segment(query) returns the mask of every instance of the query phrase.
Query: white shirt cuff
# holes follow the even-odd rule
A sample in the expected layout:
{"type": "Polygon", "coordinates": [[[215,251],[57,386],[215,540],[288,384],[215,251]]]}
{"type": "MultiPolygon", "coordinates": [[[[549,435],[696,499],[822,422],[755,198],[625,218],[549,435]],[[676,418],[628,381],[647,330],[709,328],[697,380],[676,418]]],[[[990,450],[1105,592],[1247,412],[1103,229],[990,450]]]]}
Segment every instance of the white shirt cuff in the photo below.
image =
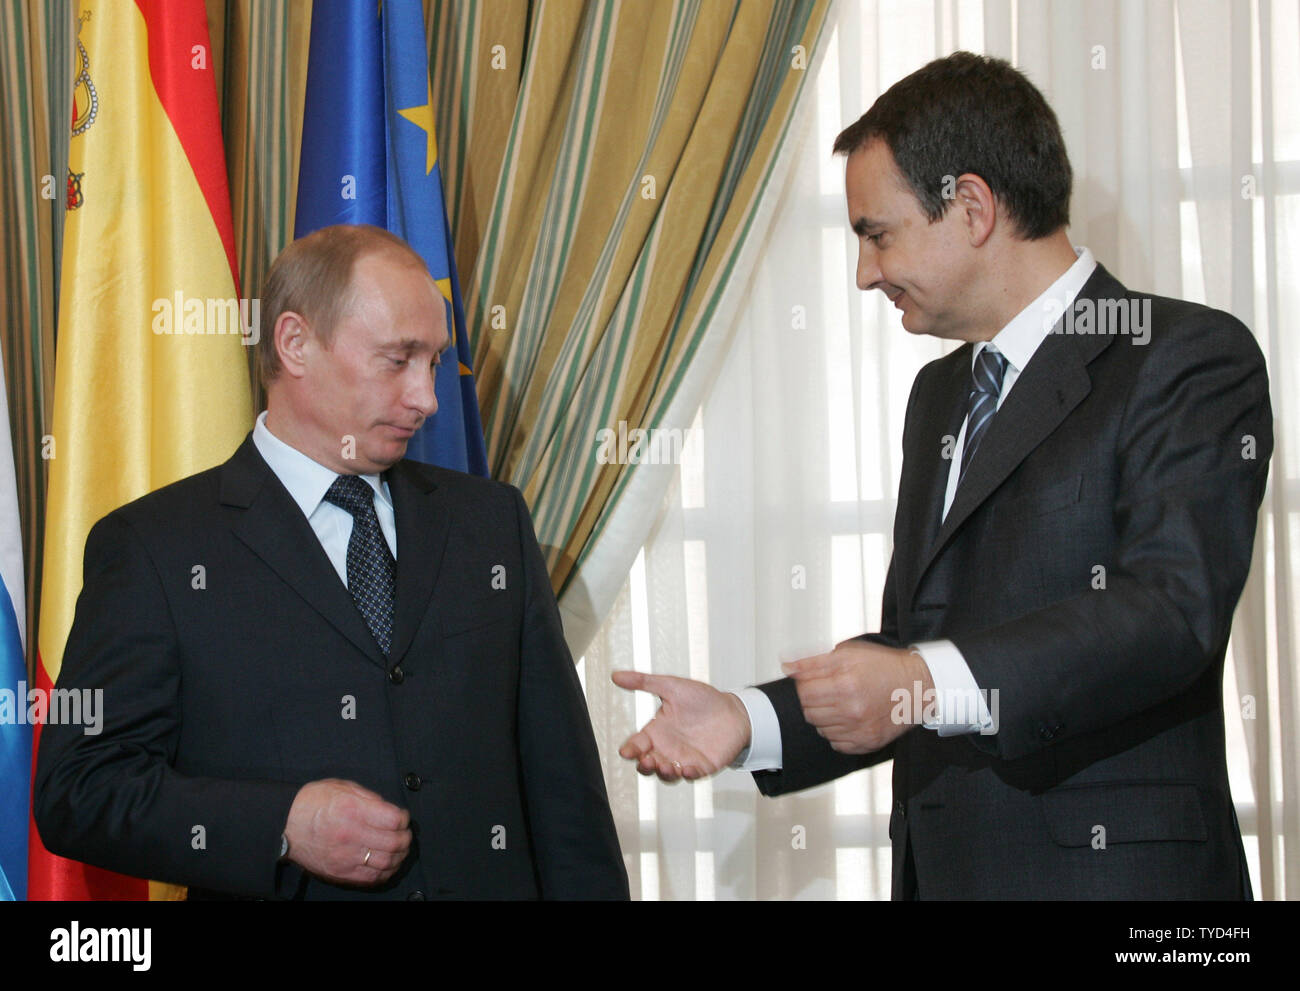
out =
{"type": "Polygon", "coordinates": [[[935,698],[922,700],[923,725],[944,737],[975,733],[989,735],[997,733],[996,721],[990,710],[989,702],[993,701],[993,711],[997,710],[996,699],[986,699],[959,649],[949,639],[914,644],[911,648],[919,653],[929,670],[935,687],[935,698]]]}
{"type": "Polygon", "coordinates": [[[747,687],[734,693],[745,707],[749,717],[751,729],[751,744],[738,755],[731,767],[745,771],[780,770],[782,766],[782,744],[779,720],[771,701],[764,692],[755,687],[747,687]]]}

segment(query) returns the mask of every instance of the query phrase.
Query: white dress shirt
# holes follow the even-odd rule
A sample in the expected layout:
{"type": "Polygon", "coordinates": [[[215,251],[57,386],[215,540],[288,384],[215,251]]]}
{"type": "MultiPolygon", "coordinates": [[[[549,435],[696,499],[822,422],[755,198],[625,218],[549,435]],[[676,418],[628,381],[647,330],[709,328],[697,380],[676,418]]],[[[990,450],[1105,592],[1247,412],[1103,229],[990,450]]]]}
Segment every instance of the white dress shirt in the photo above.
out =
{"type": "MultiPolygon", "coordinates": [[[[1095,269],[1096,261],[1089,249],[1076,247],[1076,261],[1047,290],[1022,310],[988,342],[979,342],[972,351],[971,364],[990,343],[1008,360],[998,399],[999,410],[1020,374],[1055,324],[1056,317],[1070,307],[1095,269]]],[[[995,731],[991,714],[965,659],[949,639],[913,644],[929,669],[935,689],[934,719],[925,721],[925,727],[945,736],[995,731]]],[[[781,769],[782,751],[779,721],[767,695],[753,686],[736,693],[744,704],[751,722],[751,745],[732,765],[746,771],[781,769]]],[[[967,425],[963,420],[952,454],[941,520],[946,517],[954,499],[958,481],[967,425]]]]}
{"type": "MultiPolygon", "coordinates": [[[[268,465],[301,509],[342,581],[347,586],[347,549],[353,525],[353,517],[348,511],[326,500],[324,496],[339,474],[322,465],[275,436],[266,426],[267,412],[263,411],[258,417],[253,432],[253,442],[268,465]]],[[[395,560],[397,551],[394,511],[387,483],[378,474],[360,475],[375,491],[375,509],[379,524],[395,560]]]]}

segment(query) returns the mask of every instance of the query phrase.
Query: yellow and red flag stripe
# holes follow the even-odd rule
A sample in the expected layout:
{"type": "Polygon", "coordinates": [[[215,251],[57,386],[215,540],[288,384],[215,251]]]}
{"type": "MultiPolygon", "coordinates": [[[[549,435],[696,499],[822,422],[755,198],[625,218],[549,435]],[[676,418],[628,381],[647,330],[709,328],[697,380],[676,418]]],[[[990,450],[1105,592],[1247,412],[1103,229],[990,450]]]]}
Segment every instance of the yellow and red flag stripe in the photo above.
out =
{"type": "MultiPolygon", "coordinates": [[[[63,248],[42,597],[38,635],[37,687],[47,692],[57,679],[82,579],[82,553],[90,526],[113,509],[161,486],[226,460],[252,424],[247,362],[238,326],[213,324],[211,315],[230,312],[209,302],[239,299],[233,229],[204,0],[81,0],[79,4],[74,119],[69,156],[68,209],[63,248]]],[[[54,856],[44,849],[33,825],[30,844],[28,893],[30,899],[134,899],[179,897],[182,889],[127,877],[54,856]]]]}

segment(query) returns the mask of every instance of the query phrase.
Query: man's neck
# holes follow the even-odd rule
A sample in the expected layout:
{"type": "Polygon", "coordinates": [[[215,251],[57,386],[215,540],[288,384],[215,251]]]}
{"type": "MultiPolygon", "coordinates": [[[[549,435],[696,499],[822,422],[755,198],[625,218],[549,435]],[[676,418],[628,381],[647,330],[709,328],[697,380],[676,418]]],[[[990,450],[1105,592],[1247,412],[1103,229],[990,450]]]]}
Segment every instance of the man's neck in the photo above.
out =
{"type": "Polygon", "coordinates": [[[310,459],[336,473],[345,474],[356,473],[356,467],[341,463],[339,458],[335,457],[333,451],[319,451],[317,445],[312,444],[310,433],[302,429],[294,416],[288,414],[283,406],[276,403],[273,396],[268,392],[267,401],[267,414],[264,425],[274,438],[310,459]]]}
{"type": "Polygon", "coordinates": [[[986,305],[987,317],[967,339],[973,342],[989,341],[1023,310],[1052,286],[1078,259],[1065,228],[1048,237],[1032,241],[1009,240],[993,266],[991,283],[996,287],[986,305]]]}

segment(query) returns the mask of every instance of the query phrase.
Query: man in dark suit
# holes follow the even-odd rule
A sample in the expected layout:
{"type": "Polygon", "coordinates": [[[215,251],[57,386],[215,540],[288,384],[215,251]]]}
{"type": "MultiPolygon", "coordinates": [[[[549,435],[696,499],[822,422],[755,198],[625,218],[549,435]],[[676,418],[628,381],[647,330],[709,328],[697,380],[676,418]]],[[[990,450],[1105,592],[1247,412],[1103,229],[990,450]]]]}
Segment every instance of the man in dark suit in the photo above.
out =
{"type": "Polygon", "coordinates": [[[880,632],[842,643],[831,653],[786,665],[787,678],[731,696],[683,679],[617,673],[617,683],[661,695],[661,713],[620,750],[643,771],[670,780],[699,777],[738,761],[768,796],[796,791],[893,757],[893,896],[897,898],[1250,898],[1250,883],[1226,773],[1222,677],[1232,615],[1248,571],[1273,438],[1264,360],[1249,331],[1226,312],[1128,291],[1065,234],[1072,174],[1055,116],[1034,86],[1005,62],[959,53],[932,63],[890,88],[834,145],[846,156],[848,218],[859,239],[858,286],[887,293],[907,330],[966,342],[919,372],[909,397],[902,441],[904,459],[880,632]]]}
{"type": "Polygon", "coordinates": [[[59,680],[60,688],[104,688],[102,733],[50,725],[43,737],[35,787],[35,819],[50,851],[122,872],[191,886],[191,897],[372,898],[627,898],[627,882],[588,716],[526,505],[510,486],[402,459],[409,437],[436,409],[432,370],[449,344],[443,299],[422,261],[402,240],[377,228],[332,226],[293,243],[272,266],[264,292],[260,367],[269,407],[230,461],[117,509],[94,526],[87,541],[83,585],[59,680]]]}

